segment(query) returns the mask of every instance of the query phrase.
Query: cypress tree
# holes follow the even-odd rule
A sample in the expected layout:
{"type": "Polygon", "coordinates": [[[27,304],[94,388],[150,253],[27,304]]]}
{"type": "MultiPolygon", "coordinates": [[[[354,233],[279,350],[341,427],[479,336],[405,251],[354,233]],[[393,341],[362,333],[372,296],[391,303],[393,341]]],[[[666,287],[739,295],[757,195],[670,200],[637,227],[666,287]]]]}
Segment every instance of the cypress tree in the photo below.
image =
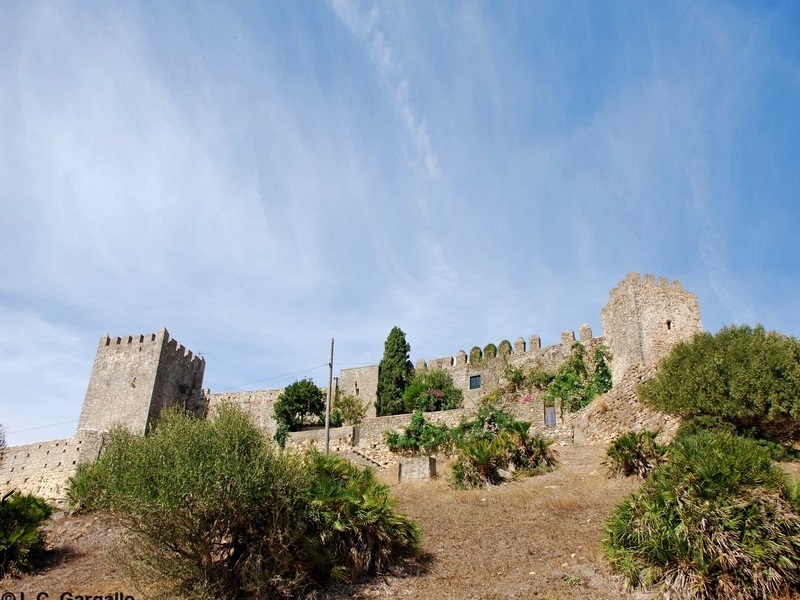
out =
{"type": "Polygon", "coordinates": [[[404,409],[402,400],[405,390],[412,380],[414,368],[409,359],[410,349],[410,344],[406,341],[405,334],[399,327],[394,326],[386,339],[383,357],[379,365],[376,408],[378,416],[401,413],[404,409]]]}

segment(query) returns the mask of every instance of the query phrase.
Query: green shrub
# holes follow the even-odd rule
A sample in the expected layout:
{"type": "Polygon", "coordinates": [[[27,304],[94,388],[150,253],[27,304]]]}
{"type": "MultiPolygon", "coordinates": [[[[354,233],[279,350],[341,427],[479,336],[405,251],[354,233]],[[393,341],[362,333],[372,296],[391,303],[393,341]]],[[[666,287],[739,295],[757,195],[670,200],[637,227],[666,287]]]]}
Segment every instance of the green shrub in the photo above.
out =
{"type": "MultiPolygon", "coordinates": [[[[335,510],[360,516],[369,503],[377,503],[377,520],[363,521],[342,517],[347,525],[342,532],[330,530],[323,514],[330,497],[317,497],[323,488],[318,458],[305,459],[278,451],[240,409],[223,405],[214,421],[197,420],[184,413],[167,411],[149,437],[138,437],[121,430],[113,431],[104,452],[94,464],[82,467],[70,482],[69,501],[88,509],[106,509],[127,528],[130,538],[125,545],[128,568],[141,578],[170,593],[199,597],[297,597],[305,589],[334,580],[355,578],[364,572],[364,553],[381,552],[380,556],[367,560],[368,568],[385,566],[392,558],[395,546],[374,545],[370,536],[385,527],[383,519],[406,521],[392,512],[390,502],[366,484],[359,484],[362,495],[339,494],[335,510]],[[349,559],[329,543],[342,534],[354,545],[349,559]]],[[[368,478],[353,473],[351,479],[368,478]]]]}
{"type": "Polygon", "coordinates": [[[504,468],[508,465],[505,447],[496,439],[476,438],[468,441],[459,447],[458,456],[451,466],[451,480],[456,487],[463,489],[478,487],[482,487],[487,484],[497,484],[503,481],[498,469],[504,468]]]}
{"type": "Polygon", "coordinates": [[[441,369],[425,369],[415,373],[414,377],[403,395],[403,405],[406,411],[411,412],[418,410],[428,412],[460,408],[463,401],[463,391],[455,386],[449,373],[441,369]]]}
{"type": "Polygon", "coordinates": [[[367,409],[359,398],[353,395],[343,393],[342,391],[337,389],[332,402],[331,417],[331,424],[337,424],[335,426],[359,424],[366,417],[367,409]]]}
{"type": "Polygon", "coordinates": [[[31,560],[43,549],[44,537],[41,527],[52,516],[52,508],[44,499],[31,495],[24,495],[17,492],[9,492],[0,501],[0,578],[15,570],[24,571],[31,568],[31,560]]]}
{"type": "Polygon", "coordinates": [[[656,409],[688,418],[708,417],[729,423],[740,433],[781,442],[796,441],[800,435],[800,342],[794,338],[767,332],[760,325],[753,328],[747,326],[722,328],[717,334],[699,333],[689,341],[676,345],[662,363],[655,377],[640,386],[640,395],[643,401],[656,409]]]}
{"type": "Polygon", "coordinates": [[[453,436],[457,443],[465,443],[473,439],[492,439],[501,433],[510,430],[516,419],[513,414],[492,404],[485,404],[478,409],[475,420],[463,422],[456,427],[453,436]]]}
{"type": "Polygon", "coordinates": [[[607,362],[610,353],[606,347],[601,345],[596,347],[594,353],[594,372],[592,382],[592,396],[601,395],[611,390],[612,386],[612,374],[607,362]]]}
{"type": "Polygon", "coordinates": [[[421,410],[416,410],[413,414],[409,425],[402,434],[395,431],[388,431],[384,433],[388,448],[393,452],[412,454],[420,452],[430,454],[440,450],[447,450],[451,442],[450,429],[445,425],[434,424],[426,420],[421,410]]]}
{"type": "Polygon", "coordinates": [[[557,463],[550,447],[551,442],[538,435],[530,435],[530,423],[516,420],[513,415],[492,405],[488,405],[480,408],[475,420],[462,423],[453,431],[452,436],[456,449],[457,457],[452,465],[451,480],[457,488],[481,487],[488,484],[497,484],[502,480],[500,469],[509,469],[523,474],[532,475],[548,470],[557,463]]]}
{"type": "Polygon", "coordinates": [[[305,424],[320,424],[324,421],[325,409],[325,398],[322,390],[310,379],[305,379],[295,382],[286,387],[278,397],[274,405],[274,416],[278,426],[284,425],[288,431],[297,431],[305,424]]]}
{"type": "Polygon", "coordinates": [[[539,435],[530,435],[531,422],[515,420],[502,434],[498,439],[506,452],[508,464],[516,470],[529,474],[538,474],[546,471],[555,466],[556,460],[551,448],[552,442],[539,435]]]}
{"type": "Polygon", "coordinates": [[[608,448],[606,464],[611,472],[616,475],[628,476],[636,475],[644,479],[652,469],[662,462],[667,448],[655,441],[656,433],[647,430],[639,432],[628,432],[617,437],[608,448]]]}
{"type": "Polygon", "coordinates": [[[415,551],[419,546],[421,531],[416,525],[396,511],[396,502],[390,495],[388,486],[377,481],[371,469],[361,469],[336,456],[313,452],[309,457],[309,464],[313,475],[310,493],[309,529],[305,538],[317,542],[314,550],[316,578],[321,581],[341,581],[354,582],[366,575],[387,569],[393,557],[415,551]]]}
{"type": "Polygon", "coordinates": [[[788,589],[796,589],[800,580],[800,518],[796,511],[796,494],[790,490],[781,471],[771,461],[768,453],[755,442],[725,432],[706,431],[676,440],[669,449],[667,463],[653,470],[640,491],[619,504],[605,524],[604,551],[614,570],[623,574],[632,587],[660,585],[663,591],[682,598],[751,599],[773,597],[788,589]]]}
{"type": "Polygon", "coordinates": [[[521,367],[511,364],[506,364],[504,370],[504,376],[508,383],[508,392],[512,394],[516,394],[524,388],[526,383],[526,377],[524,371],[521,367]]]}

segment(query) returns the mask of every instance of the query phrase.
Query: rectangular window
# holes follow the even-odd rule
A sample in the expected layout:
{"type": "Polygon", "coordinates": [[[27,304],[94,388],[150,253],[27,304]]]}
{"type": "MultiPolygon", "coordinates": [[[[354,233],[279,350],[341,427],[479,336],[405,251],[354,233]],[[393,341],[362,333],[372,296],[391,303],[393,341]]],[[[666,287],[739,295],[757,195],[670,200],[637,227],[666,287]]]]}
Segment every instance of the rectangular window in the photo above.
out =
{"type": "Polygon", "coordinates": [[[469,387],[469,389],[479,389],[481,386],[481,376],[479,375],[472,375],[474,376],[470,376],[469,387]]]}

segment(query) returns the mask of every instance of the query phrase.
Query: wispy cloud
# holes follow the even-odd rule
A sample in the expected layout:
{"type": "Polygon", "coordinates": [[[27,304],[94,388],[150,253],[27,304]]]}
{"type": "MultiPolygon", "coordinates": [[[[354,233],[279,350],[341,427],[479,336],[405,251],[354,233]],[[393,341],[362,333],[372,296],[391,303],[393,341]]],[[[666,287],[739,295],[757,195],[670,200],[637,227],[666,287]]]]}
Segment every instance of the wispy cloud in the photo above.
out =
{"type": "Polygon", "coordinates": [[[379,4],[373,4],[368,8],[362,8],[362,3],[357,0],[331,0],[331,6],[339,19],[365,47],[378,72],[391,94],[400,116],[417,151],[421,165],[430,177],[435,178],[439,173],[438,161],[430,140],[424,117],[420,116],[411,97],[411,85],[408,74],[404,71],[402,63],[381,28],[380,22],[381,14],[379,4]]]}

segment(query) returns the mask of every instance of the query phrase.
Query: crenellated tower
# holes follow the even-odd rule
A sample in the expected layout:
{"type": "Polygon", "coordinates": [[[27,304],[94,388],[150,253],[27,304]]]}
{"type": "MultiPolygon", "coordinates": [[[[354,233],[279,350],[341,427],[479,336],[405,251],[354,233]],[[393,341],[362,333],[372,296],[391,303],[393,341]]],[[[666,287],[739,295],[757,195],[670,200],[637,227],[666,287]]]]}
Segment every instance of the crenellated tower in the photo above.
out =
{"type": "Polygon", "coordinates": [[[614,382],[620,381],[628,368],[635,364],[655,364],[668,353],[677,342],[688,339],[702,330],[698,299],[696,295],[683,289],[679,281],[669,281],[665,278],[646,275],[642,278],[639,273],[631,272],[610,292],[610,299],[601,312],[604,342],[612,354],[611,368],[614,382]]]}
{"type": "Polygon", "coordinates": [[[78,433],[107,431],[119,423],[137,434],[146,434],[164,408],[180,405],[186,409],[198,408],[196,400],[200,397],[205,365],[205,360],[184,348],[164,328],[155,334],[111,338],[107,334],[101,337],[78,425],[78,433]]]}

